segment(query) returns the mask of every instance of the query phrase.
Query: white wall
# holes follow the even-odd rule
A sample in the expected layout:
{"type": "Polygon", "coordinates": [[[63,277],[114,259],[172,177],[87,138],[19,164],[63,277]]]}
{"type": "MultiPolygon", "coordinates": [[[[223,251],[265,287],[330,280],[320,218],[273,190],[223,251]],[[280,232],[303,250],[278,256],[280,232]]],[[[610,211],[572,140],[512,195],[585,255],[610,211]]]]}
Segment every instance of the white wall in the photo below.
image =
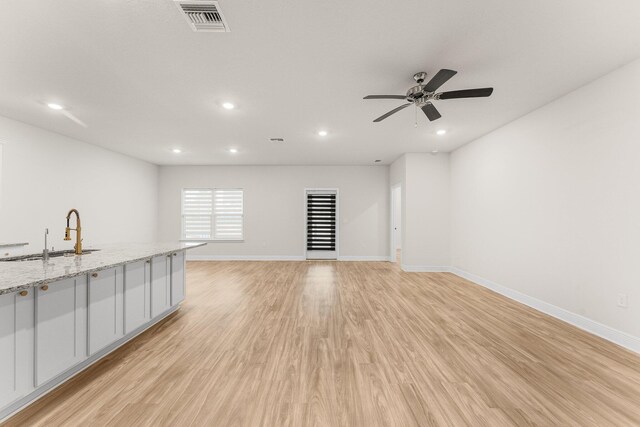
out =
{"type": "Polygon", "coordinates": [[[84,246],[121,242],[142,242],[155,240],[157,229],[157,193],[158,171],[157,166],[0,116],[0,144],[4,145],[0,172],[0,243],[29,242],[28,252],[40,252],[43,247],[43,231],[46,226],[50,229],[49,243],[57,249],[72,249],[74,242],[63,242],[67,211],[74,206],[81,214],[84,246]]]}
{"type": "Polygon", "coordinates": [[[403,270],[412,271],[437,271],[448,270],[450,263],[450,187],[449,154],[432,155],[427,153],[407,153],[397,160],[391,166],[391,185],[402,185],[401,205],[402,213],[402,241],[401,262],[403,270]]]}
{"type": "Polygon", "coordinates": [[[432,270],[447,269],[450,265],[450,184],[449,155],[445,153],[434,155],[426,153],[411,153],[406,155],[406,180],[404,192],[404,212],[403,249],[404,254],[402,261],[403,268],[407,270],[432,270]]]}
{"type": "Polygon", "coordinates": [[[217,258],[302,258],[305,254],[305,207],[304,188],[339,188],[339,254],[341,258],[387,259],[389,252],[389,168],[385,166],[162,166],[160,170],[160,238],[164,240],[175,240],[180,238],[181,228],[181,188],[196,187],[244,188],[245,210],[244,233],[246,239],[242,242],[213,242],[205,247],[192,250],[193,255],[217,258]]]}
{"type": "Polygon", "coordinates": [[[406,177],[406,156],[402,155],[390,165],[389,172],[389,177],[390,185],[393,186],[399,185],[404,186],[405,181],[406,177]]]}
{"type": "Polygon", "coordinates": [[[452,186],[452,260],[455,267],[495,283],[618,330],[640,337],[640,95],[640,59],[454,152],[451,164],[452,186]],[[617,296],[621,293],[628,295],[628,309],[617,307],[617,296]]]}

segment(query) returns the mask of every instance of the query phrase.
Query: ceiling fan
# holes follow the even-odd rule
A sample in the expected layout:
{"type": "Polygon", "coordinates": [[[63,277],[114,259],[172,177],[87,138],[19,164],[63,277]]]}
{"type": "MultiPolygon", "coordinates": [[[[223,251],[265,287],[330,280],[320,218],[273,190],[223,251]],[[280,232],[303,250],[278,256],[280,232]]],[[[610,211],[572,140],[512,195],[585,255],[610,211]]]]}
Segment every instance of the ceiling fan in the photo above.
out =
{"type": "Polygon", "coordinates": [[[432,100],[440,100],[481,97],[489,97],[492,93],[494,88],[484,88],[460,90],[437,93],[435,91],[458,72],[447,69],[441,69],[428,83],[423,84],[427,76],[427,72],[417,72],[413,77],[417,84],[409,89],[405,95],[372,95],[366,96],[362,99],[396,99],[405,100],[408,102],[396,108],[373,120],[373,122],[379,122],[407,107],[413,104],[422,110],[430,121],[440,119],[441,115],[433,104],[432,100]]]}

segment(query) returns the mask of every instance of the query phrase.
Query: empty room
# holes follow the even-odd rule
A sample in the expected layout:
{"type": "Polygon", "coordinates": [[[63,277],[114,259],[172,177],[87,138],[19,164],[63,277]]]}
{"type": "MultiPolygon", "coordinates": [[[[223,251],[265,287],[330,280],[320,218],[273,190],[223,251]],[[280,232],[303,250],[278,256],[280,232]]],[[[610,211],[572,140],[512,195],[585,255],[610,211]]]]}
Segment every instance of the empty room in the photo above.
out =
{"type": "Polygon", "coordinates": [[[0,426],[224,426],[640,426],[640,4],[635,0],[594,1],[420,0],[393,1],[67,0],[1,0],[0,5],[0,426]]]}

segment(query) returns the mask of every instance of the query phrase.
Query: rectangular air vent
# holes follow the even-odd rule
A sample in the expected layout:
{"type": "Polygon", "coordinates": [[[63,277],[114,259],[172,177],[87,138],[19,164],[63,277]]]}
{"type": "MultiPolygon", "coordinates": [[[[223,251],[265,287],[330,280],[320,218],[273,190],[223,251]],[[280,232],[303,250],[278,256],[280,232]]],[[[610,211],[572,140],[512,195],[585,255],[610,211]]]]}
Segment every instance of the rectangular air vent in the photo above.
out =
{"type": "Polygon", "coordinates": [[[175,2],[182,12],[193,30],[196,31],[221,32],[229,32],[230,30],[222,13],[217,1],[201,0],[175,0],[175,2]]]}
{"type": "Polygon", "coordinates": [[[269,138],[269,141],[275,143],[282,143],[284,142],[284,138],[278,137],[274,138],[269,138]]]}

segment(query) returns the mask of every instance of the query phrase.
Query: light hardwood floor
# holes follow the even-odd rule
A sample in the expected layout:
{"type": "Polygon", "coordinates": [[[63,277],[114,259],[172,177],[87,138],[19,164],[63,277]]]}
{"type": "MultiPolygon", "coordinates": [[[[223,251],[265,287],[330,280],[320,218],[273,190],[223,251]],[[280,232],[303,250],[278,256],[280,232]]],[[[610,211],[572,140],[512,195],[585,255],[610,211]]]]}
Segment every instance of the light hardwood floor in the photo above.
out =
{"type": "Polygon", "coordinates": [[[403,273],[395,264],[379,262],[205,262],[188,264],[188,299],[179,312],[10,420],[7,425],[57,425],[288,426],[537,425],[640,425],[640,359],[637,355],[447,273],[403,273]]]}

